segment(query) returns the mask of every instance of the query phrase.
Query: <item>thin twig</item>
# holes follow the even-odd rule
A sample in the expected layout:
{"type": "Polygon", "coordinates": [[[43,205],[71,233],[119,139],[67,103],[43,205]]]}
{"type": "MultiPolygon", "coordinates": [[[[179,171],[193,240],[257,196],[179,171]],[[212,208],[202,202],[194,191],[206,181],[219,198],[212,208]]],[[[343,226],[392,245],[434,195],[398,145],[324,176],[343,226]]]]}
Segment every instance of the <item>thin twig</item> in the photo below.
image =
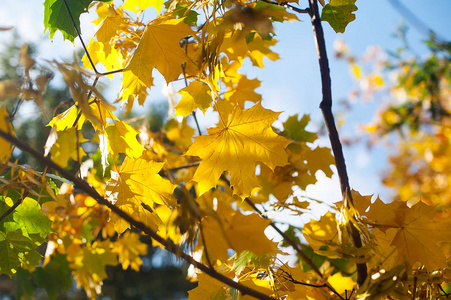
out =
{"type": "MultiPolygon", "coordinates": [[[[335,162],[340,183],[341,191],[345,201],[349,199],[348,206],[353,205],[353,201],[342,148],[337,129],[335,125],[334,117],[332,113],[332,102],[331,83],[330,72],[323,31],[319,14],[317,0],[309,0],[309,6],[311,19],[320,68],[322,88],[322,99],[320,106],[328,133],[335,159],[335,162]]],[[[363,284],[367,276],[367,265],[364,263],[358,263],[356,268],[357,270],[357,282],[359,286],[363,284]]],[[[358,231],[351,222],[351,236],[355,247],[360,248],[362,247],[362,240],[358,231]]]]}
{"type": "MultiPolygon", "coordinates": [[[[278,228],[276,224],[271,221],[270,226],[278,233],[279,233],[286,242],[292,246],[304,262],[306,262],[323,281],[324,277],[321,272],[311,259],[307,257],[307,256],[302,250],[299,246],[298,244],[285,234],[282,230],[278,228]]],[[[245,202],[250,206],[262,217],[266,219],[270,219],[262,213],[249,198],[245,198],[245,202]]]]}
{"type": "MultiPolygon", "coordinates": [[[[197,118],[195,110],[193,112],[192,110],[192,115],[195,121],[199,135],[203,135],[202,134],[197,118]]],[[[188,83],[185,70],[186,64],[186,62],[182,64],[182,68],[183,74],[184,79],[185,87],[188,87],[188,83]]],[[[183,39],[183,40],[185,47],[184,46],[185,55],[188,56],[187,54],[188,46],[188,38],[183,39]]]]}
{"type": "Polygon", "coordinates": [[[286,3],[288,2],[284,2],[278,3],[273,1],[267,0],[261,0],[264,2],[275,5],[287,8],[288,9],[292,10],[298,13],[309,13],[309,10],[307,9],[301,9],[293,6],[293,5],[286,3]]]}
{"type": "Polygon", "coordinates": [[[107,72],[99,72],[96,68],[84,42],[81,36],[81,34],[77,26],[74,18],[70,10],[70,9],[66,0],[63,0],[66,8],[71,19],[74,28],[79,38],[86,55],[96,75],[108,75],[116,73],[123,72],[124,69],[120,69],[107,72]]]}
{"type": "Polygon", "coordinates": [[[312,284],[304,282],[299,281],[294,279],[291,274],[282,269],[281,270],[284,274],[281,276],[286,276],[284,277],[293,283],[316,288],[326,288],[328,289],[335,294],[342,300],[347,300],[342,296],[328,283],[327,282],[323,284],[317,285],[319,284],[312,284]]]}
{"type": "Polygon", "coordinates": [[[22,142],[13,136],[0,129],[0,136],[15,145],[23,151],[29,154],[42,163],[58,172],[62,177],[73,182],[76,187],[93,198],[101,205],[107,206],[110,210],[131,225],[140,230],[156,241],[161,244],[170,252],[181,258],[209,276],[229,286],[238,290],[244,295],[249,295],[258,299],[267,300],[272,300],[276,299],[239,283],[230,278],[199,262],[189,255],[183,252],[181,248],[170,240],[166,240],[145,224],[135,219],[131,216],[111,203],[99,194],[96,190],[83,180],[77,177],[48,158],[39,153],[26,144],[22,142]]]}
{"type": "Polygon", "coordinates": [[[0,222],[10,214],[22,203],[23,199],[27,197],[28,193],[28,191],[25,191],[23,196],[18,200],[14,203],[14,205],[9,208],[5,213],[0,216],[0,222]]]}
{"type": "Polygon", "coordinates": [[[176,171],[181,169],[192,168],[190,167],[195,167],[199,166],[200,162],[201,161],[196,161],[198,162],[195,162],[188,164],[177,167],[166,169],[164,170],[169,171],[176,171]]]}

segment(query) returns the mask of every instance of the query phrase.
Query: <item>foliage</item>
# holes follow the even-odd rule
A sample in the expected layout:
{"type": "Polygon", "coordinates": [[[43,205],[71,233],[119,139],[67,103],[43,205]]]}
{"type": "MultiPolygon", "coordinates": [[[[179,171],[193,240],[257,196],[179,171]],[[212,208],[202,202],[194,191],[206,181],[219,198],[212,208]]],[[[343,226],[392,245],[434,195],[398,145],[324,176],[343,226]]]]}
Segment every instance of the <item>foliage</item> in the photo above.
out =
{"type": "MultiPolygon", "coordinates": [[[[350,190],[338,135],[329,111],[332,99],[325,93],[321,105],[330,134],[338,172],[342,185],[343,200],[318,220],[312,220],[301,228],[291,227],[284,233],[264,207],[299,216],[309,209],[310,198],[300,200],[294,191],[316,183],[316,175],[319,170],[331,177],[334,160],[329,149],[313,145],[318,135],[307,130],[309,116],[292,116],[278,129],[273,126],[279,114],[263,107],[260,96],[255,90],[261,83],[239,72],[247,59],[256,67],[263,68],[264,57],[275,61],[279,56],[270,49],[276,42],[273,23],[299,20],[295,13],[308,12],[314,26],[322,71],[328,70],[317,3],[313,0],[306,11],[285,2],[255,1],[144,1],[128,0],[118,4],[105,1],[87,1],[45,0],[45,24],[51,36],[59,30],[71,42],[79,29],[79,16],[87,9],[98,14],[98,30],[86,47],[83,64],[52,61],[50,66],[63,77],[75,104],[47,123],[51,130],[42,156],[16,138],[6,109],[1,107],[0,126],[2,167],[0,209],[0,243],[2,254],[0,272],[15,276],[24,293],[32,291],[25,278],[32,276],[37,286],[45,288],[51,298],[69,286],[69,274],[91,299],[101,293],[102,282],[107,279],[106,267],[119,265],[138,271],[148,247],[140,241],[140,234],[152,237],[152,243],[175,254],[196,268],[190,277],[200,283],[189,294],[190,299],[233,299],[254,297],[261,299],[342,299],[414,298],[429,299],[445,296],[443,285],[449,278],[449,238],[451,226],[446,210],[422,202],[409,206],[400,201],[386,203],[350,190]],[[122,74],[122,89],[117,99],[126,114],[132,111],[135,101],[143,105],[158,73],[169,83],[185,82],[185,87],[178,88],[181,99],[174,112],[179,116],[196,115],[196,110],[217,112],[219,122],[204,135],[198,127],[197,132],[184,120],[172,119],[161,131],[152,132],[144,122],[120,118],[96,86],[99,76],[114,77],[122,74]],[[267,237],[264,230],[272,226],[296,252],[301,261],[293,265],[279,263],[285,249],[267,237]],[[42,173],[11,161],[12,145],[33,156],[47,167],[42,173]],[[141,12],[155,11],[159,14],[154,20],[145,20],[141,12]],[[46,241],[47,247],[40,266],[41,254],[35,250],[46,241]],[[91,152],[85,150],[87,143],[99,145],[91,152]],[[91,126],[93,135],[82,130],[91,126]]],[[[355,1],[331,1],[324,7],[322,17],[339,33],[354,19],[355,1]]],[[[46,86],[30,78],[29,69],[33,63],[25,53],[21,62],[27,84],[9,88],[17,99],[34,99],[38,107],[46,86]]],[[[322,73],[324,92],[330,87],[326,73],[322,73]]]]}

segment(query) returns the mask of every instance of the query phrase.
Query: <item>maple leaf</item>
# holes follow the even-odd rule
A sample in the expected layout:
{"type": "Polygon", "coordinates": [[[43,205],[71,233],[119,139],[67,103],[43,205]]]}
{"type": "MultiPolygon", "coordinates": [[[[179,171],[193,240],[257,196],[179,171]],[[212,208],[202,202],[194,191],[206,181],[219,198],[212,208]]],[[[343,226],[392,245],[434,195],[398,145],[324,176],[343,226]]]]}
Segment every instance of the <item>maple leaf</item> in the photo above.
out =
{"type": "Polygon", "coordinates": [[[398,261],[403,261],[406,259],[412,264],[418,262],[424,265],[429,269],[440,268],[446,266],[446,259],[442,251],[439,246],[440,242],[446,241],[447,237],[451,235],[451,222],[447,221],[434,221],[437,211],[435,206],[429,206],[421,202],[414,205],[410,208],[403,202],[396,201],[386,204],[379,200],[370,206],[370,210],[365,214],[368,218],[371,225],[385,233],[385,235],[378,233],[378,237],[382,238],[382,243],[388,250],[387,237],[390,237],[390,246],[396,247],[398,254],[398,261]]]}
{"type": "Polygon", "coordinates": [[[318,138],[316,133],[310,132],[305,129],[310,121],[310,115],[303,115],[301,119],[302,120],[298,120],[298,116],[297,114],[290,117],[283,123],[284,129],[283,134],[298,142],[305,142],[312,143],[318,138]]]}
{"type": "MultiPolygon", "coordinates": [[[[151,159],[144,153],[141,157],[134,159],[127,157],[124,161],[119,171],[112,174],[112,178],[107,184],[107,190],[110,200],[114,202],[116,206],[136,217],[153,228],[156,228],[161,221],[158,216],[142,207],[141,203],[145,203],[148,207],[153,208],[155,203],[169,205],[174,203],[171,195],[176,186],[157,175],[165,163],[157,163],[151,159]]],[[[113,220],[120,222],[116,228],[118,232],[122,232],[130,226],[120,218],[119,219],[115,214],[113,220]]]]}
{"type": "Polygon", "coordinates": [[[200,195],[215,186],[223,171],[229,171],[231,185],[235,193],[243,198],[249,196],[254,188],[259,186],[255,171],[255,164],[259,162],[263,163],[273,170],[277,166],[282,166],[288,163],[285,148],[290,142],[286,138],[279,136],[272,130],[271,125],[277,118],[279,114],[265,109],[259,103],[246,110],[235,107],[225,128],[209,128],[209,135],[196,137],[195,141],[186,154],[192,156],[199,156],[202,160],[193,178],[198,184],[200,195]]]}
{"type": "Polygon", "coordinates": [[[139,240],[140,235],[133,232],[128,231],[124,234],[114,243],[113,252],[118,254],[119,261],[121,262],[123,270],[125,270],[130,266],[134,270],[138,272],[142,263],[140,256],[147,254],[147,245],[139,240]]]}
{"type": "Polygon", "coordinates": [[[334,245],[338,245],[338,236],[337,221],[334,214],[328,212],[323,216],[318,220],[320,221],[312,220],[304,226],[303,234],[309,244],[315,251],[320,249],[320,247],[326,244],[334,245]]]}
{"type": "Polygon", "coordinates": [[[355,4],[356,0],[330,0],[328,4],[323,8],[321,16],[321,21],[326,21],[330,24],[334,31],[338,33],[338,32],[343,33],[347,25],[355,19],[355,14],[352,13],[357,10],[357,6],[355,4]]]}
{"type": "Polygon", "coordinates": [[[221,282],[203,273],[200,273],[196,275],[199,283],[197,287],[189,291],[188,292],[190,300],[195,300],[216,299],[227,299],[227,293],[225,288],[226,286],[221,282]]]}
{"type": "Polygon", "coordinates": [[[97,294],[100,294],[102,281],[107,278],[106,270],[105,269],[106,265],[117,265],[118,263],[117,255],[111,250],[112,243],[108,240],[103,241],[97,241],[92,244],[88,244],[82,248],[81,245],[73,244],[68,247],[67,254],[68,260],[72,262],[70,265],[72,269],[78,284],[78,288],[83,287],[90,298],[94,299],[97,294]]]}
{"type": "Polygon", "coordinates": [[[451,222],[435,222],[433,219],[436,214],[436,207],[430,206],[420,202],[409,208],[404,204],[395,211],[395,222],[400,225],[398,231],[391,244],[396,247],[398,251],[398,259],[402,261],[405,257],[411,263],[419,262],[430,270],[438,268],[443,268],[447,266],[447,260],[445,256],[438,246],[440,241],[448,241],[451,234],[451,222]]]}
{"type": "MultiPolygon", "coordinates": [[[[188,60],[182,48],[179,47],[180,40],[188,36],[194,36],[195,34],[188,25],[183,22],[183,19],[172,19],[166,20],[162,19],[147,25],[142,36],[139,44],[130,62],[125,71],[130,71],[144,85],[148,87],[152,84],[151,75],[153,69],[156,68],[165,78],[168,83],[177,79],[182,72],[182,64],[188,60]]],[[[123,87],[127,86],[123,82],[123,87]]]]}
{"type": "Polygon", "coordinates": [[[254,91],[261,85],[261,81],[256,78],[251,80],[244,75],[238,74],[237,78],[226,82],[226,86],[228,87],[228,91],[224,93],[224,98],[228,101],[238,104],[243,109],[245,101],[250,101],[256,103],[262,99],[261,95],[254,91]]]}
{"type": "Polygon", "coordinates": [[[182,95],[181,100],[175,108],[175,115],[185,117],[197,108],[201,109],[204,114],[209,107],[210,107],[213,99],[212,97],[210,88],[205,84],[201,82],[191,82],[188,86],[180,90],[178,93],[182,95]]]}
{"type": "Polygon", "coordinates": [[[213,217],[207,217],[203,222],[205,240],[204,242],[209,252],[215,257],[224,262],[228,259],[227,249],[234,249],[238,254],[244,251],[250,251],[258,256],[262,256],[268,253],[274,252],[277,248],[277,244],[268,239],[264,233],[264,231],[269,224],[271,220],[264,219],[255,214],[247,215],[242,215],[239,211],[235,211],[231,215],[221,216],[220,220],[213,217]]]}
{"type": "Polygon", "coordinates": [[[125,153],[128,157],[135,158],[140,157],[144,150],[144,147],[137,141],[136,137],[139,132],[129,125],[123,121],[119,121],[106,127],[103,133],[107,141],[107,150],[113,157],[119,153],[125,153]]]}
{"type": "Polygon", "coordinates": [[[75,161],[81,161],[82,157],[86,155],[85,151],[83,149],[80,144],[87,141],[77,129],[74,127],[63,131],[59,131],[57,135],[57,139],[53,145],[46,145],[46,147],[51,147],[50,151],[52,159],[60,165],[65,167],[67,165],[69,158],[73,159],[75,161]]]}
{"type": "MultiPolygon", "coordinates": [[[[69,40],[73,42],[77,34],[76,30],[73,25],[68,11],[63,0],[44,0],[44,20],[45,30],[49,30],[51,39],[57,30],[60,30],[64,38],[69,40]]],[[[75,24],[78,30],[80,30],[80,24],[79,17],[83,12],[87,11],[87,9],[92,0],[78,0],[76,1],[67,1],[70,11],[74,18],[75,24]]]]}
{"type": "MultiPolygon", "coordinates": [[[[0,111],[0,130],[6,133],[14,135],[13,127],[12,126],[9,120],[9,116],[4,106],[1,106],[0,111]]],[[[2,138],[0,138],[0,163],[9,159],[11,155],[11,143],[2,138]]]]}

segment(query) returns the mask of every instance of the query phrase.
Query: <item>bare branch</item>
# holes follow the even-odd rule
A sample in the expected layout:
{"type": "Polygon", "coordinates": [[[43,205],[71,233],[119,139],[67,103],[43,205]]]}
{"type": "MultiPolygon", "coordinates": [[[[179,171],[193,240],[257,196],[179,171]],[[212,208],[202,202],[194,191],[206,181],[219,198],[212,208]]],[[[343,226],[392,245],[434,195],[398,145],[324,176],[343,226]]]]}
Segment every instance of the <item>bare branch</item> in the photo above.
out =
{"type": "MultiPolygon", "coordinates": [[[[341,191],[346,203],[349,199],[347,206],[353,205],[353,201],[342,148],[332,112],[332,102],[331,83],[330,72],[323,31],[319,14],[317,0],[309,0],[310,14],[318,56],[320,68],[322,88],[322,99],[320,106],[328,133],[335,159],[336,166],[339,178],[341,191]]],[[[357,281],[358,285],[362,285],[367,276],[367,265],[364,263],[357,263],[357,281]]],[[[362,248],[362,240],[358,231],[351,222],[351,234],[354,246],[358,248],[362,248]]]]}

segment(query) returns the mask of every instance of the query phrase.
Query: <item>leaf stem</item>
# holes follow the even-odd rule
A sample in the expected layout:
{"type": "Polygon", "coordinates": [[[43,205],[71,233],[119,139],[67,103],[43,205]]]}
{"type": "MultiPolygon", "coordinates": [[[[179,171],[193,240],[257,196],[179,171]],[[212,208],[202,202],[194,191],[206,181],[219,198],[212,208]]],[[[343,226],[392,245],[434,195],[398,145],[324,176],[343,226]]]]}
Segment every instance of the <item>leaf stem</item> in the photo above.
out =
{"type": "MultiPolygon", "coordinates": [[[[329,65],[323,31],[319,14],[317,0],[309,0],[309,6],[311,21],[313,28],[315,42],[317,50],[321,76],[322,90],[322,99],[320,106],[328,133],[334,155],[338,175],[342,194],[345,200],[350,199],[346,206],[353,205],[353,201],[341,143],[335,123],[332,111],[332,103],[331,82],[329,65]]],[[[356,268],[357,270],[357,282],[359,286],[363,284],[367,276],[367,265],[364,263],[358,263],[356,268]]],[[[351,236],[355,247],[360,248],[362,247],[362,239],[356,227],[351,223],[351,236]]]]}
{"type": "Polygon", "coordinates": [[[29,146],[8,133],[0,129],[0,136],[15,145],[23,151],[26,152],[44,164],[58,172],[61,176],[73,182],[76,188],[81,190],[96,200],[99,204],[107,207],[114,213],[138,229],[142,231],[157,242],[161,244],[170,252],[181,258],[187,262],[211,277],[227,285],[240,291],[243,295],[247,295],[264,300],[276,300],[274,298],[241,284],[228,277],[201,263],[196,260],[191,256],[183,252],[181,248],[170,240],[166,240],[145,224],[135,219],[131,216],[111,203],[103,197],[92,187],[85,181],[75,176],[67,170],[57,164],[50,159],[44,156],[29,146]]]}

